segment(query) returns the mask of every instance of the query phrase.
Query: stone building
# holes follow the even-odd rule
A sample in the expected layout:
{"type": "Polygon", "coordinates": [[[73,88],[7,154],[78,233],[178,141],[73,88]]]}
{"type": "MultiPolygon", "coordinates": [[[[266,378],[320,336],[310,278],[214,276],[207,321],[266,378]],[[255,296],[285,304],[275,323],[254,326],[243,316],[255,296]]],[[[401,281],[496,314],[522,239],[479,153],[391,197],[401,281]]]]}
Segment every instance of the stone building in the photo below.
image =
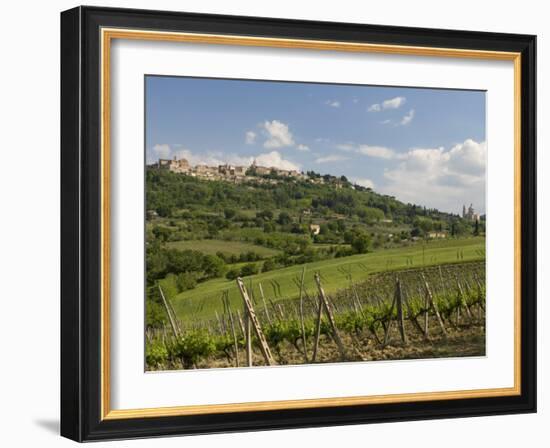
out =
{"type": "Polygon", "coordinates": [[[467,210],[464,204],[463,206],[462,217],[462,218],[471,221],[475,222],[480,220],[480,216],[478,212],[477,214],[474,209],[472,204],[471,203],[467,210]]]}
{"type": "Polygon", "coordinates": [[[225,176],[230,176],[241,177],[245,176],[245,175],[247,168],[242,166],[235,166],[228,164],[223,164],[225,165],[220,165],[218,166],[218,170],[219,174],[221,174],[225,176]]]}
{"type": "Polygon", "coordinates": [[[191,169],[190,165],[187,159],[182,158],[178,160],[175,155],[173,159],[159,159],[157,166],[159,169],[163,169],[171,171],[177,173],[188,173],[191,169]]]}
{"type": "Polygon", "coordinates": [[[320,225],[318,224],[310,224],[309,229],[311,234],[315,236],[315,235],[319,235],[320,231],[320,225]]]}

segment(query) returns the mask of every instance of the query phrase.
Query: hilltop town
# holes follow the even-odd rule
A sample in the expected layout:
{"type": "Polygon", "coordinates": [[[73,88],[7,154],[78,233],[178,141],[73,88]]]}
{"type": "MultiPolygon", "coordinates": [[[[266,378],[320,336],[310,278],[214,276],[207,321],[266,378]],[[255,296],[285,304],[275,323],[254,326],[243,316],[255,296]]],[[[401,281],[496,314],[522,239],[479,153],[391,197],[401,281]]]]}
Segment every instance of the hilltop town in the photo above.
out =
{"type": "Polygon", "coordinates": [[[158,169],[186,175],[206,180],[226,181],[233,183],[244,183],[248,182],[276,184],[284,180],[306,181],[316,184],[332,183],[336,188],[341,188],[348,180],[328,175],[322,176],[319,174],[311,172],[305,173],[295,170],[286,170],[275,167],[258,166],[255,159],[250,166],[239,166],[228,164],[223,164],[215,166],[210,166],[203,164],[191,165],[188,160],[184,158],[178,159],[175,157],[172,159],[160,159],[150,167],[158,169]]]}

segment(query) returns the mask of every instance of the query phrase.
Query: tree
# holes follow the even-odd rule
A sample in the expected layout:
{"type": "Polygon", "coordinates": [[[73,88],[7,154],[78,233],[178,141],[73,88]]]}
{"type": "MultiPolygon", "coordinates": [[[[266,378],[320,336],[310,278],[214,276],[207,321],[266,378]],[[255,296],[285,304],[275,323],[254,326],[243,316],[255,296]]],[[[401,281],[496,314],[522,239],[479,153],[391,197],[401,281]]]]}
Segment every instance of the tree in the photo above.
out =
{"type": "Polygon", "coordinates": [[[415,217],[413,224],[413,228],[411,232],[411,236],[424,236],[434,228],[434,222],[429,218],[419,217],[415,217]]]}
{"type": "Polygon", "coordinates": [[[171,230],[165,227],[161,226],[155,226],[152,231],[154,236],[161,241],[164,242],[168,241],[169,238],[172,232],[171,230]]]}
{"type": "Polygon", "coordinates": [[[240,274],[240,270],[236,268],[232,268],[227,272],[226,277],[229,280],[235,280],[240,274]]]}
{"type": "Polygon", "coordinates": [[[206,277],[210,278],[223,277],[225,270],[225,264],[222,259],[215,255],[205,255],[202,267],[203,267],[206,277]]]}
{"type": "Polygon", "coordinates": [[[308,232],[307,229],[308,228],[297,223],[293,223],[291,226],[290,231],[291,233],[298,234],[304,234],[308,232]]]}
{"type": "Polygon", "coordinates": [[[379,221],[384,219],[384,215],[383,211],[378,208],[372,207],[361,207],[357,209],[357,214],[365,223],[371,224],[379,221]]]}
{"type": "Polygon", "coordinates": [[[351,246],[354,252],[360,254],[368,252],[371,244],[371,239],[369,235],[363,232],[356,232],[352,238],[351,242],[351,246]]]}
{"type": "Polygon", "coordinates": [[[166,315],[162,305],[155,301],[150,298],[146,299],[146,326],[150,328],[161,328],[166,320],[166,315]]]}
{"type": "Polygon", "coordinates": [[[292,220],[290,214],[284,211],[283,211],[281,212],[280,212],[277,220],[278,224],[282,225],[286,225],[291,223],[292,220]]]}
{"type": "Polygon", "coordinates": [[[236,210],[227,208],[227,209],[224,210],[224,214],[225,218],[229,220],[236,216],[236,210]]]}
{"type": "Polygon", "coordinates": [[[270,259],[268,259],[264,261],[262,268],[262,272],[267,272],[272,270],[276,268],[276,265],[274,261],[270,259]]]}
{"type": "Polygon", "coordinates": [[[252,263],[242,266],[240,274],[242,277],[253,275],[258,273],[258,268],[256,264],[252,263]]]}
{"type": "Polygon", "coordinates": [[[192,272],[184,272],[177,275],[176,280],[176,284],[179,291],[180,292],[191,289],[195,288],[197,283],[197,274],[192,272]]]}
{"type": "Polygon", "coordinates": [[[471,227],[471,223],[462,219],[459,219],[454,222],[454,235],[457,236],[465,235],[470,234],[472,230],[471,227]]]}
{"type": "Polygon", "coordinates": [[[160,204],[156,209],[157,214],[162,217],[168,217],[172,215],[172,207],[168,204],[160,204]]]}
{"type": "Polygon", "coordinates": [[[264,210],[256,213],[256,217],[266,221],[270,221],[273,219],[274,215],[272,211],[270,210],[264,210]]]}
{"type": "Polygon", "coordinates": [[[267,222],[263,224],[263,228],[264,232],[269,233],[275,231],[275,225],[271,222],[267,222]]]}

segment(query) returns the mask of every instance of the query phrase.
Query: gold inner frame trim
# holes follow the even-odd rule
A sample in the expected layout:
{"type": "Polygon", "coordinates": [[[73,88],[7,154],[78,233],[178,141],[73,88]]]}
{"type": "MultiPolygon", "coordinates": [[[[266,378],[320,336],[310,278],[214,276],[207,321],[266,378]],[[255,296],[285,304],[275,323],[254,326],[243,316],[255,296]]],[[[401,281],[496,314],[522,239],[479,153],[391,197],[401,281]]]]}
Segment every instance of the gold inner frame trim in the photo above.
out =
{"type": "Polygon", "coordinates": [[[148,31],[132,29],[101,28],[101,35],[101,209],[101,283],[101,407],[101,420],[193,415],[253,411],[295,409],[373,404],[415,402],[441,400],[511,396],[521,395],[521,178],[521,53],[447,48],[293,39],[189,33],[148,31]],[[353,52],[435,57],[444,57],[512,61],[514,65],[514,224],[514,387],[504,388],[379,395],[253,402],[114,410],[110,408],[111,395],[110,382],[110,224],[110,128],[111,124],[110,109],[110,52],[112,39],[120,39],[245,46],[353,52]]]}

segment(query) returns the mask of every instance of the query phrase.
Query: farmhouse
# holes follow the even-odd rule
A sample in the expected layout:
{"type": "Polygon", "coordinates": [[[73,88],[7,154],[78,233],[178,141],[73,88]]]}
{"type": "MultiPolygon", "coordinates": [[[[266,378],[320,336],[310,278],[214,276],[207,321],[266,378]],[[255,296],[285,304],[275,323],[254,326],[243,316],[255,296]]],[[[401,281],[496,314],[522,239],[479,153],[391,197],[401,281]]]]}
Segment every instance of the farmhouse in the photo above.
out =
{"type": "Polygon", "coordinates": [[[311,234],[315,236],[315,235],[319,235],[320,231],[320,225],[316,224],[310,224],[309,229],[311,234]]]}
{"type": "Polygon", "coordinates": [[[428,233],[428,238],[433,239],[437,239],[446,238],[447,236],[446,232],[443,232],[433,231],[428,233]]]}

